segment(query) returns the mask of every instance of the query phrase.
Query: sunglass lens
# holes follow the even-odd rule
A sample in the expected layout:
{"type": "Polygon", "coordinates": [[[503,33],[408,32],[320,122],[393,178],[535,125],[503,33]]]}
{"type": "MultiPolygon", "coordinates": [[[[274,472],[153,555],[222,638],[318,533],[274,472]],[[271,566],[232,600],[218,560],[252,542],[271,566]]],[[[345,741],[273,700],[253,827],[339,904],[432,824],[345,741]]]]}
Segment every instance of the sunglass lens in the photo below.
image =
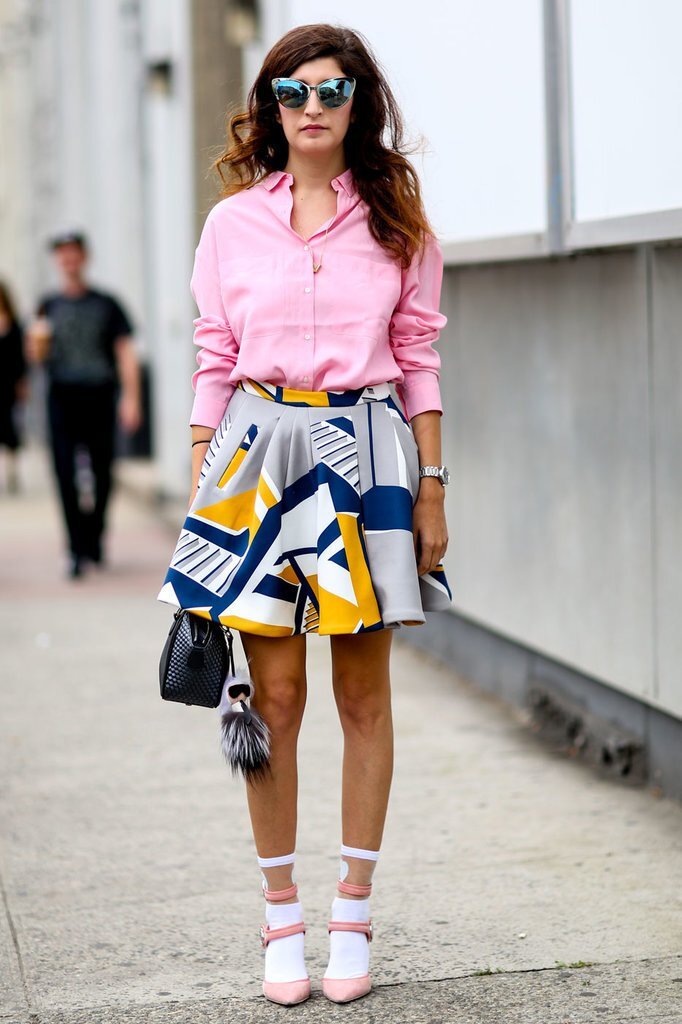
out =
{"type": "Polygon", "coordinates": [[[302,106],[307,100],[308,92],[302,84],[294,80],[282,80],[275,85],[275,94],[276,98],[280,104],[287,108],[296,108],[302,106]]]}
{"type": "Polygon", "coordinates": [[[332,79],[322,84],[319,89],[320,101],[326,106],[330,108],[335,108],[340,107],[347,103],[351,96],[353,91],[353,84],[348,78],[332,79]]]}

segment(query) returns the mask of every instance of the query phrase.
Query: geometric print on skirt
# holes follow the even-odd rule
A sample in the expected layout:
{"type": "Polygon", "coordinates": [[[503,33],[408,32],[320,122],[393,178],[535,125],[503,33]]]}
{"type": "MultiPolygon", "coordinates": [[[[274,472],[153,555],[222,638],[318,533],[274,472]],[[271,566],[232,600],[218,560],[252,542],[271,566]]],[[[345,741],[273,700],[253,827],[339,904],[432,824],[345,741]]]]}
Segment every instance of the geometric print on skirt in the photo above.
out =
{"type": "Polygon", "coordinates": [[[284,636],[310,632],[325,635],[353,633],[425,623],[425,612],[447,610],[453,598],[441,563],[429,573],[418,575],[412,531],[412,509],[419,493],[418,450],[411,426],[392,397],[388,383],[342,391],[304,391],[248,380],[239,381],[205,456],[197,492],[180,533],[158,600],[247,632],[271,636],[284,636]]]}

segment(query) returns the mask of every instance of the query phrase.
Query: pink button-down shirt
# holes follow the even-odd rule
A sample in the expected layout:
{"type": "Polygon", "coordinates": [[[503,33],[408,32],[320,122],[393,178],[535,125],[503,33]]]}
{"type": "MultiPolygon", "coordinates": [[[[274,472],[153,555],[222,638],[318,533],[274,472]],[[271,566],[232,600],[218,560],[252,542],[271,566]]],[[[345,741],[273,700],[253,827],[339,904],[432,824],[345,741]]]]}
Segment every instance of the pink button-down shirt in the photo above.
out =
{"type": "Polygon", "coordinates": [[[220,423],[237,381],[248,377],[297,390],[347,390],[392,380],[408,419],[428,409],[443,412],[439,384],[440,356],[433,346],[447,320],[439,311],[443,261],[440,245],[430,238],[421,261],[417,255],[406,270],[372,238],[367,225],[368,208],[358,195],[350,168],[330,182],[337,194],[337,213],[317,229],[309,244],[291,227],[293,175],[278,170],[254,186],[218,202],[207,216],[196,251],[190,287],[200,314],[194,321],[198,368],[191,377],[195,398],[189,423],[215,427],[220,423]],[[312,255],[323,266],[313,274],[312,255]]]}

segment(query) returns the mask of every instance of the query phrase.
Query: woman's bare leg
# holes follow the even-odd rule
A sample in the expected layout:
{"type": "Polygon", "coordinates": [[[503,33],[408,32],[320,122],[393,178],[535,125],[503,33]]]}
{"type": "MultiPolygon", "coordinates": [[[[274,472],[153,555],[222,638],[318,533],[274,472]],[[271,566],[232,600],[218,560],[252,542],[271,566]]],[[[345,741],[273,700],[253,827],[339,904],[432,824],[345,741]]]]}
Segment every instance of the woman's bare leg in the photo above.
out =
{"type": "MultiPolygon", "coordinates": [[[[253,705],[263,717],[271,732],[271,775],[259,782],[247,785],[247,797],[256,849],[259,857],[277,857],[295,851],[297,822],[297,742],[306,701],[307,688],[306,671],[306,636],[270,637],[240,632],[255,690],[253,705]]],[[[269,889],[280,890],[292,885],[292,866],[288,865],[263,869],[269,889]]]]}
{"type": "MultiPolygon", "coordinates": [[[[390,653],[393,629],[385,629],[374,632],[348,635],[335,635],[331,637],[334,694],[344,735],[342,821],[344,845],[365,850],[378,851],[381,845],[393,771],[393,732],[390,685],[390,653]]],[[[346,857],[349,867],[347,883],[366,886],[371,880],[375,861],[346,857]]]]}

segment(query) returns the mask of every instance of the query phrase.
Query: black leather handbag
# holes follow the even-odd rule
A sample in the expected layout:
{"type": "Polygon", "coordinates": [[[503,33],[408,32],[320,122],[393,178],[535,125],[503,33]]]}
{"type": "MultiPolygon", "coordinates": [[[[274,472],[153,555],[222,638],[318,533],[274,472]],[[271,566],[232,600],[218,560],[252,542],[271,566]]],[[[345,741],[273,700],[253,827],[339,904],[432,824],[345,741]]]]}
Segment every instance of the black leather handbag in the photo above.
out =
{"type": "Polygon", "coordinates": [[[215,708],[220,704],[223,685],[228,673],[234,676],[233,636],[229,628],[218,622],[195,615],[184,609],[179,609],[176,613],[162,652],[159,668],[160,690],[162,699],[193,705],[215,708]]]}

